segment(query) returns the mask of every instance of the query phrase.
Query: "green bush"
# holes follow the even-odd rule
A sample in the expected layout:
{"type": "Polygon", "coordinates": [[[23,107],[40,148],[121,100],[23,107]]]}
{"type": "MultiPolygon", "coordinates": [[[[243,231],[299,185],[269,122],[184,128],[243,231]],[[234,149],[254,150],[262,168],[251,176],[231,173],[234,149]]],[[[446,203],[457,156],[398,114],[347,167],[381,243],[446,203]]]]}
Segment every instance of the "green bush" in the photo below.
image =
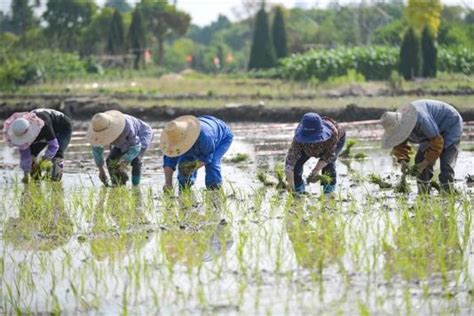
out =
{"type": "MultiPolygon", "coordinates": [[[[325,50],[313,50],[303,54],[298,54],[282,60],[278,69],[278,77],[296,80],[307,80],[314,78],[320,81],[326,81],[333,77],[339,77],[347,75],[350,70],[353,69],[367,80],[389,80],[393,71],[398,71],[399,65],[399,47],[374,46],[376,47],[369,47],[342,48],[325,50]]],[[[466,48],[440,48],[438,52],[438,70],[449,73],[462,73],[468,75],[474,74],[474,53],[466,48]]]]}
{"type": "Polygon", "coordinates": [[[79,55],[70,53],[65,53],[54,51],[45,50],[41,51],[29,51],[21,53],[2,53],[0,56],[0,89],[13,89],[18,86],[22,85],[31,84],[43,81],[66,80],[82,76],[89,71],[93,72],[93,68],[90,61],[80,59],[79,55]]]}
{"type": "Polygon", "coordinates": [[[451,47],[449,48],[442,48],[438,50],[438,70],[442,72],[453,73],[462,73],[468,75],[474,74],[474,50],[464,47],[451,47]]]}

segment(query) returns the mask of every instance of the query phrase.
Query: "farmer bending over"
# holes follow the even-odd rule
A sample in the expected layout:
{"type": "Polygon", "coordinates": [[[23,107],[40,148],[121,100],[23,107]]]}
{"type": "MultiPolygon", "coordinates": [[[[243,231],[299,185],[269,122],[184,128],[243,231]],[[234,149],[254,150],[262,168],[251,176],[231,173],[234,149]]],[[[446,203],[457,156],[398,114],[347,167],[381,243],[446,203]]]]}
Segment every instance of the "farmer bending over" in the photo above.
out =
{"type": "Polygon", "coordinates": [[[37,162],[37,157],[42,150],[47,147],[45,152],[41,160],[52,161],[52,166],[51,179],[55,181],[61,180],[63,172],[63,164],[64,154],[70,142],[72,131],[71,120],[61,112],[49,109],[37,109],[30,112],[15,113],[4,122],[4,132],[5,140],[9,145],[20,149],[20,166],[24,173],[23,182],[28,183],[30,175],[37,179],[41,178],[41,163],[37,162]]]}
{"type": "Polygon", "coordinates": [[[221,160],[223,156],[229,148],[233,139],[233,135],[229,127],[221,120],[211,116],[201,116],[197,118],[189,115],[179,117],[172,121],[167,123],[161,135],[161,148],[164,154],[164,162],[165,184],[163,188],[165,192],[172,190],[173,186],[172,181],[173,173],[178,165],[178,179],[180,191],[184,188],[192,186],[195,182],[197,171],[200,167],[205,166],[206,175],[205,182],[207,189],[216,189],[220,188],[222,184],[221,167],[221,160]]]}
{"type": "Polygon", "coordinates": [[[287,153],[285,165],[286,175],[290,192],[305,193],[305,184],[302,177],[304,164],[312,157],[319,158],[319,160],[308,178],[308,182],[315,182],[320,179],[319,172],[330,177],[329,183],[321,183],[324,194],[329,195],[335,191],[335,186],[337,181],[336,160],[342,149],[345,143],[345,130],[338,125],[335,121],[327,117],[322,117],[316,113],[311,112],[304,115],[296,130],[291,146],[287,153]]]}
{"type": "Polygon", "coordinates": [[[92,151],[95,162],[99,170],[99,179],[106,185],[108,185],[108,178],[105,171],[103,158],[104,146],[110,146],[111,149],[106,161],[107,168],[112,181],[112,185],[125,185],[128,179],[127,170],[130,164],[132,167],[132,186],[140,185],[142,162],[143,156],[150,145],[152,140],[153,134],[152,128],[147,124],[141,120],[126,114],[122,114],[120,111],[112,110],[106,112],[95,114],[92,119],[87,134],[88,139],[92,147],[92,151]]]}
{"type": "Polygon", "coordinates": [[[462,118],[455,108],[448,104],[441,101],[425,99],[414,101],[403,107],[397,112],[385,112],[380,120],[385,131],[382,140],[382,148],[393,148],[392,153],[402,165],[402,172],[406,173],[409,171],[408,164],[410,159],[409,155],[411,148],[408,142],[420,144],[415,159],[415,166],[411,168],[411,174],[417,174],[418,193],[428,193],[430,189],[430,183],[433,176],[433,168],[436,161],[440,157],[440,166],[441,172],[439,176],[442,190],[448,192],[453,191],[454,170],[458,154],[462,131],[462,118]]]}

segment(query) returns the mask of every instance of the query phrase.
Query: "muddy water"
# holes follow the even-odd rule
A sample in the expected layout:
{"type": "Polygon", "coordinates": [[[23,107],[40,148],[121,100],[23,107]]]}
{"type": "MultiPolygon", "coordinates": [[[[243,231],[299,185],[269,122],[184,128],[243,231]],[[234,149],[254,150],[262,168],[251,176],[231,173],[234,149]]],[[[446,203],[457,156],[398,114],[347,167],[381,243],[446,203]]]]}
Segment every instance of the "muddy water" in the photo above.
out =
{"type": "MultiPolygon", "coordinates": [[[[1,176],[0,191],[4,196],[0,204],[0,247],[2,282],[0,313],[22,312],[109,313],[146,313],[183,314],[208,313],[241,314],[270,313],[279,314],[362,313],[366,310],[377,313],[416,314],[440,313],[471,314],[473,306],[474,255],[471,217],[473,190],[463,179],[474,167],[474,152],[461,151],[456,169],[456,187],[465,194],[452,203],[434,197],[426,208],[435,215],[424,221],[416,220],[428,215],[417,209],[414,182],[409,180],[413,192],[405,199],[389,190],[382,190],[362,179],[371,172],[392,177],[389,181],[396,182],[397,170],[387,152],[379,149],[380,128],[370,124],[353,124],[348,127],[348,138],[361,139],[352,152],[364,152],[369,158],[359,161],[352,160],[338,162],[339,190],[336,202],[320,201],[320,186],[311,185],[309,196],[292,202],[287,195],[272,188],[263,188],[256,178],[255,173],[262,170],[271,176],[274,165],[283,161],[295,124],[232,124],[236,137],[228,156],[247,152],[251,160],[239,164],[224,162],[225,197],[209,196],[200,190],[204,185],[204,175],[200,171],[193,200],[164,199],[160,190],[163,183],[160,155],[157,144],[162,123],[155,123],[155,145],[146,155],[143,185],[139,191],[101,188],[91,158],[90,149],[84,140],[84,125],[78,124],[67,158],[64,185],[60,187],[50,184],[24,186],[18,182],[17,152],[0,145],[1,176]],[[449,219],[453,219],[446,230],[435,230],[449,219]]],[[[464,145],[473,146],[474,124],[466,124],[464,145]]],[[[312,159],[305,170],[307,174],[314,163],[312,159]]]]}

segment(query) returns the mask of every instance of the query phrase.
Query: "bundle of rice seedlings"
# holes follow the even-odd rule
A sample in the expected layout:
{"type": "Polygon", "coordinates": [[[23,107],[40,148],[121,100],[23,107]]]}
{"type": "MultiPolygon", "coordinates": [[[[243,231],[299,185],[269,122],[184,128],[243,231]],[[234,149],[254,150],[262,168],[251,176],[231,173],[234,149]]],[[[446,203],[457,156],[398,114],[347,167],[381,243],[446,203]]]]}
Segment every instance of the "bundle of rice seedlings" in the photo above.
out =
{"type": "Polygon", "coordinates": [[[369,182],[378,185],[381,189],[385,189],[392,188],[392,184],[389,183],[383,180],[379,175],[372,173],[370,174],[369,175],[369,182]]]}
{"type": "Polygon", "coordinates": [[[358,142],[355,140],[351,139],[346,142],[346,146],[344,150],[341,152],[340,157],[343,158],[347,158],[351,157],[351,151],[352,147],[358,142]]]}

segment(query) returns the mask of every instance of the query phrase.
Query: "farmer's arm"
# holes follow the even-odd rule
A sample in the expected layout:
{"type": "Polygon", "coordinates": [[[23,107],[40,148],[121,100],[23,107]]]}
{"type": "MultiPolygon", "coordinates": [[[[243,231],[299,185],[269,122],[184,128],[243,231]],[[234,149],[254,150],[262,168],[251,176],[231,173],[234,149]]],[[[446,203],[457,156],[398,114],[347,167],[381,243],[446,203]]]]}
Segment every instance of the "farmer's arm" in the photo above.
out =
{"type": "Polygon", "coordinates": [[[165,182],[164,189],[172,189],[173,186],[172,181],[173,174],[175,170],[178,163],[179,157],[169,157],[165,155],[164,154],[163,161],[163,167],[165,178],[165,182]]]}
{"type": "Polygon", "coordinates": [[[336,156],[336,152],[337,144],[339,140],[338,134],[337,133],[332,135],[330,139],[322,143],[321,142],[322,150],[322,154],[312,172],[312,176],[317,174],[328,164],[332,161],[335,161],[337,157],[336,156]]]}
{"type": "Polygon", "coordinates": [[[428,166],[433,164],[440,156],[444,146],[444,139],[440,134],[439,129],[436,123],[431,117],[423,117],[421,120],[420,128],[423,134],[427,137],[429,141],[428,146],[424,154],[424,160],[418,165],[422,170],[428,166]]]}
{"type": "Polygon", "coordinates": [[[285,168],[286,178],[288,185],[288,190],[290,191],[294,191],[295,189],[294,174],[294,167],[297,161],[301,156],[301,149],[297,148],[296,143],[292,142],[290,149],[288,151],[285,161],[285,168]]]}
{"type": "Polygon", "coordinates": [[[48,160],[52,160],[55,156],[57,152],[59,149],[59,144],[55,133],[52,127],[52,126],[47,125],[49,126],[44,126],[45,130],[45,134],[47,142],[47,148],[43,157],[48,160]]]}

